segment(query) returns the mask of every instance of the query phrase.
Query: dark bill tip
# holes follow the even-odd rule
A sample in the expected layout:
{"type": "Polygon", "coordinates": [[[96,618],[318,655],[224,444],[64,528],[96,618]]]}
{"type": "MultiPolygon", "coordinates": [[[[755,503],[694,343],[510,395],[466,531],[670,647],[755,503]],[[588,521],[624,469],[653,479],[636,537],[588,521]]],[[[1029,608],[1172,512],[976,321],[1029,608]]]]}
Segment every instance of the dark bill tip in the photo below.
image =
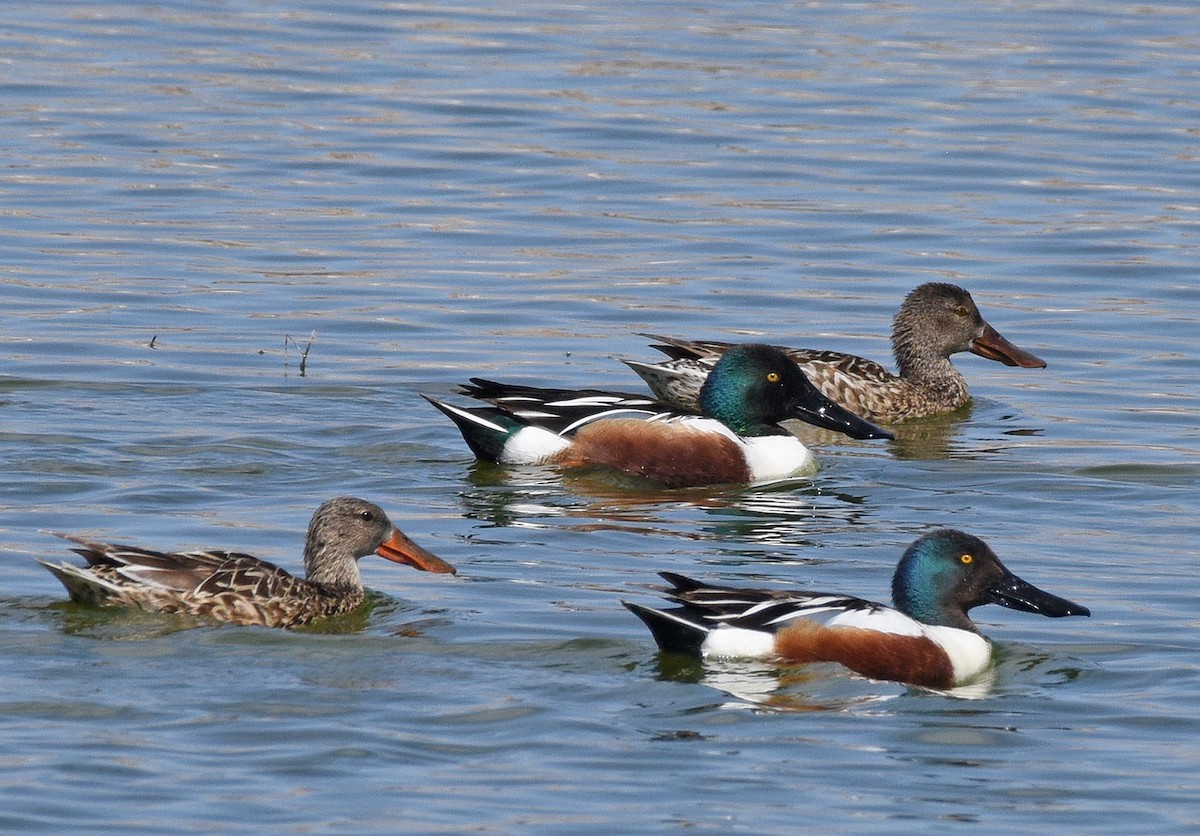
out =
{"type": "Polygon", "coordinates": [[[1006,577],[989,588],[991,602],[1006,607],[1054,618],[1070,616],[1091,616],[1090,610],[1086,607],[1046,592],[1010,573],[1006,577]]]}
{"type": "Polygon", "coordinates": [[[842,433],[852,438],[861,440],[894,438],[894,434],[887,430],[862,418],[856,414],[821,395],[814,387],[807,403],[800,404],[794,411],[792,417],[820,427],[842,433]]]}

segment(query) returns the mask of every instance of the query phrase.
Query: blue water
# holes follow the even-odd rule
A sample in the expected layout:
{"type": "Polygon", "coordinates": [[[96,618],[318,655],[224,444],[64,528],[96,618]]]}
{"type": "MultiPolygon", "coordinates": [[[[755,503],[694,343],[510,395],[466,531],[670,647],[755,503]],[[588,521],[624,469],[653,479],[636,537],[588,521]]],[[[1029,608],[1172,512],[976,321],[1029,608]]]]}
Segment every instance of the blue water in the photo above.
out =
{"type": "Polygon", "coordinates": [[[0,661],[0,829],[17,832],[572,832],[998,832],[1177,833],[1200,828],[1200,642],[1196,641],[1200,460],[1197,246],[1200,203],[1200,10],[1187,3],[639,3],[389,5],[348,3],[6,3],[0,20],[0,661]],[[966,286],[997,330],[1050,363],[1046,370],[1009,369],[970,355],[957,359],[976,397],[969,411],[907,427],[889,444],[816,436],[816,478],[775,488],[649,492],[602,480],[475,465],[454,428],[422,400],[477,374],[535,383],[639,388],[618,357],[652,357],[638,331],[832,348],[887,360],[890,319],[907,290],[930,279],[966,286]],[[657,570],[757,585],[840,590],[885,600],[894,561],[914,536],[942,524],[983,536],[1018,575],[1091,608],[1093,618],[1054,621],[992,607],[974,613],[1000,652],[993,682],[973,695],[942,696],[820,669],[681,664],[657,657],[650,636],[619,600],[654,601],[657,570]],[[268,631],[74,606],[32,557],[69,558],[55,530],[171,548],[237,547],[298,569],[303,529],[314,507],[336,493],[378,501],[408,534],[460,568],[450,579],[363,559],[373,607],[328,631],[268,631]]]}

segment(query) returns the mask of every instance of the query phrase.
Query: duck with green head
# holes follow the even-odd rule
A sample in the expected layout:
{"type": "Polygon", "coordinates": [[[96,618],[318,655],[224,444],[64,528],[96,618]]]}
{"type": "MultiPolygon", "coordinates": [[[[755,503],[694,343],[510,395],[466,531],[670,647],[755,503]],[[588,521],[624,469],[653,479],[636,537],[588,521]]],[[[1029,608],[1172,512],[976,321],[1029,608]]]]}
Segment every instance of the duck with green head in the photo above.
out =
{"type": "Polygon", "coordinates": [[[424,396],[454,421],[478,458],[506,464],[550,464],[565,467],[603,466],[671,487],[732,483],[756,483],[807,474],[817,470],[814,456],[796,437],[778,425],[784,420],[797,419],[860,439],[890,438],[892,434],[862,419],[820,394],[795,364],[776,348],[748,343],[727,351],[706,378],[699,394],[699,416],[678,414],[670,405],[638,395],[592,389],[570,390],[506,384],[475,378],[462,392],[492,405],[464,408],[424,396]]]}
{"type": "Polygon", "coordinates": [[[870,678],[944,689],[970,682],[991,666],[992,647],[967,614],[974,607],[992,603],[1053,618],[1091,614],[1087,608],[1044,591],[1012,574],[983,540],[958,530],[940,529],[916,539],[903,554],[892,578],[893,607],[838,593],[768,590],[713,586],[672,573],[661,574],[673,586],[665,595],[680,607],[662,610],[625,602],[626,606],[645,622],[663,652],[714,657],[771,658],[798,663],[834,662],[870,678]]]}

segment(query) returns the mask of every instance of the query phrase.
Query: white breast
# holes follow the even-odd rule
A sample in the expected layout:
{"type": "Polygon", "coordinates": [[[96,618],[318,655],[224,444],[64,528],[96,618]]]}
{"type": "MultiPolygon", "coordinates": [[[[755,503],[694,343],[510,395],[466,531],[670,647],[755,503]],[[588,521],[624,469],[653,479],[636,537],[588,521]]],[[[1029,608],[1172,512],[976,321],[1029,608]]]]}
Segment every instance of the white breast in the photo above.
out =
{"type": "Polygon", "coordinates": [[[950,627],[922,625],[926,635],[946,651],[953,666],[956,683],[961,683],[975,677],[990,666],[992,649],[990,642],[982,636],[974,632],[950,627]]]}
{"type": "Polygon", "coordinates": [[[815,473],[818,469],[817,460],[798,438],[792,435],[745,438],[740,440],[750,470],[752,482],[764,482],[815,473]]]}
{"type": "Polygon", "coordinates": [[[735,442],[742,450],[751,474],[751,482],[764,482],[815,473],[818,469],[817,461],[813,455],[795,435],[784,435],[742,438],[721,422],[714,419],[692,416],[681,416],[668,419],[694,428],[723,435],[735,442]]]}
{"type": "Polygon", "coordinates": [[[826,622],[826,626],[860,627],[898,635],[925,636],[932,640],[948,654],[952,665],[956,682],[962,682],[976,676],[990,665],[991,655],[991,645],[986,639],[974,632],[951,627],[925,625],[894,609],[884,608],[876,611],[852,610],[841,613],[826,622]]]}

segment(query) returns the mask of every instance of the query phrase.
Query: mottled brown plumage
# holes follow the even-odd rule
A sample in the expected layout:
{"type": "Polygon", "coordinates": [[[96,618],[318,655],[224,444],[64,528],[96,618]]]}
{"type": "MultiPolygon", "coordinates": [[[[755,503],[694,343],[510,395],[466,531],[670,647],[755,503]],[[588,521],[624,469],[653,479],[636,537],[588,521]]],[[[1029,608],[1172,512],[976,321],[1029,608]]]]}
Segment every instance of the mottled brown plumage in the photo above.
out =
{"type": "MultiPolygon", "coordinates": [[[[1045,362],[1011,344],[983,319],[969,293],[953,284],[927,283],[909,292],[893,322],[892,343],[899,374],[893,374],[874,361],[840,352],[783,348],[823,395],[868,420],[894,423],[955,410],[971,399],[966,381],[948,358],[965,350],[1008,365],[1032,368],[1045,367],[1045,362]]],[[[657,364],[626,361],[646,382],[658,398],[682,408],[695,410],[696,394],[710,370],[730,344],[712,341],[692,341],[646,334],[662,344],[654,345],[673,359],[657,364]]]]}
{"type": "Polygon", "coordinates": [[[173,553],[99,542],[67,535],[57,535],[79,545],[72,550],[87,559],[87,567],[38,560],[63,583],[73,601],[95,605],[124,605],[151,611],[191,614],[244,625],[290,627],[351,611],[362,603],[365,595],[357,560],[370,553],[432,573],[454,573],[454,568],[403,536],[378,506],[361,499],[342,497],[325,502],[310,520],[304,554],[306,578],[298,578],[277,565],[246,554],[214,550],[173,553]]]}

